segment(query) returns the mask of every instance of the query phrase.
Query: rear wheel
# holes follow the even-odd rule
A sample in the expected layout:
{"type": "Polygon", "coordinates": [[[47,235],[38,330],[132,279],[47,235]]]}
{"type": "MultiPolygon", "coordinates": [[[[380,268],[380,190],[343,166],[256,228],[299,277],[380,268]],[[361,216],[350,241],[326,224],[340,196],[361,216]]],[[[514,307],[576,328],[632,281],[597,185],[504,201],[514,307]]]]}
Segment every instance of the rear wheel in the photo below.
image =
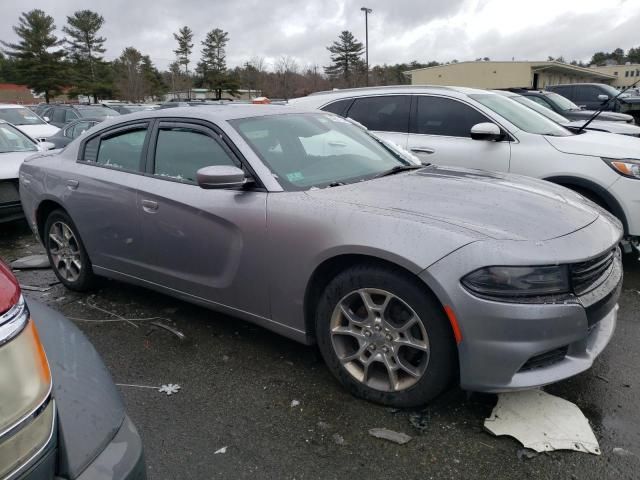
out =
{"type": "Polygon", "coordinates": [[[330,282],[325,291],[317,310],[316,333],[320,350],[326,363],[335,377],[355,395],[374,402],[400,407],[409,407],[426,403],[442,392],[453,380],[457,372],[456,348],[451,329],[440,305],[418,282],[402,272],[374,265],[362,265],[342,272],[330,282]]]}
{"type": "Polygon", "coordinates": [[[57,278],[69,289],[79,291],[86,291],[93,285],[94,279],[91,263],[76,227],[67,213],[61,210],[54,210],[46,219],[44,231],[45,235],[44,244],[52,267],[57,278]]]}

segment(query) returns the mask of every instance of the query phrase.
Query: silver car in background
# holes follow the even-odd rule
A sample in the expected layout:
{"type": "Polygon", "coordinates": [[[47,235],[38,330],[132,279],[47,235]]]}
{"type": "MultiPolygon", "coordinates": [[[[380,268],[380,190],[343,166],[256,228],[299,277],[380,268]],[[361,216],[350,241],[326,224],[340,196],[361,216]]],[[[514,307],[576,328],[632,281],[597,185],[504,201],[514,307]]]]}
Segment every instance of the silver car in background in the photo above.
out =
{"type": "Polygon", "coordinates": [[[31,228],[43,242],[59,279],[70,289],[87,290],[96,274],[140,285],[247,320],[306,344],[317,343],[330,370],[354,395],[383,404],[407,407],[426,403],[455,381],[466,389],[494,392],[539,386],[566,378],[588,369],[613,336],[623,271],[617,246],[622,234],[621,223],[601,208],[563,187],[526,177],[420,164],[410,154],[383,142],[351,122],[336,115],[281,106],[223,105],[141,112],[105,121],[58,153],[25,161],[20,173],[22,203],[31,228]]]}

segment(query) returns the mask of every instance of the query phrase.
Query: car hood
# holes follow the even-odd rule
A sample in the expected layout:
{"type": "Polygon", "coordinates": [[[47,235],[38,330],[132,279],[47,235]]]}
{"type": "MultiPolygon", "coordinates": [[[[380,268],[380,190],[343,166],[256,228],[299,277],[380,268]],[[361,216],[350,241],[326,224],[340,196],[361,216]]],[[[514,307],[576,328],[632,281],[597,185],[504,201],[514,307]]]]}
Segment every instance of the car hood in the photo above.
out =
{"type": "Polygon", "coordinates": [[[19,175],[19,169],[25,158],[26,158],[38,152],[30,151],[28,152],[20,152],[0,153],[0,180],[11,179],[17,179],[19,175]]]}
{"type": "MultiPolygon", "coordinates": [[[[588,125],[587,130],[598,130],[618,134],[640,136],[640,126],[629,124],[624,122],[612,121],[594,120],[588,125]]],[[[574,128],[578,128],[585,124],[587,120],[576,120],[563,125],[574,128]]]]}
{"type": "Polygon", "coordinates": [[[42,124],[38,125],[20,125],[15,127],[25,133],[29,136],[34,139],[47,138],[57,133],[60,129],[54,125],[46,124],[42,124]]]}
{"type": "MultiPolygon", "coordinates": [[[[630,115],[621,113],[604,111],[598,115],[597,120],[615,121],[624,122],[629,122],[633,121],[633,117],[630,115]]],[[[597,112],[589,110],[571,110],[562,113],[563,116],[574,119],[589,119],[597,112]]]]}
{"type": "Polygon", "coordinates": [[[587,226],[598,218],[599,213],[582,200],[580,196],[562,187],[528,177],[450,167],[429,166],[419,170],[337,187],[311,190],[307,194],[318,199],[351,204],[358,208],[374,208],[383,211],[383,215],[408,215],[425,222],[442,222],[455,225],[494,239],[509,240],[546,240],[566,235],[587,226]]]}
{"type": "Polygon", "coordinates": [[[640,159],[640,138],[622,135],[617,135],[607,132],[587,131],[578,135],[574,135],[562,137],[543,136],[555,149],[564,153],[591,156],[595,156],[611,158],[629,158],[640,159]]]}

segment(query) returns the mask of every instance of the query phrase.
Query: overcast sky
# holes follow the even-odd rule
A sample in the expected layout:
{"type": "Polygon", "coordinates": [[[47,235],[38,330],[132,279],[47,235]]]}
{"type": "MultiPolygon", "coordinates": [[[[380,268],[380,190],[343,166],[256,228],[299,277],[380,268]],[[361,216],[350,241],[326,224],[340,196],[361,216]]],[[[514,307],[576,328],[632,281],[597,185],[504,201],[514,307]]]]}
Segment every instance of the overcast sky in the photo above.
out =
{"type": "Polygon", "coordinates": [[[292,57],[302,66],[313,64],[324,66],[330,62],[326,48],[342,30],[349,29],[364,43],[364,14],[359,10],[363,4],[374,10],[369,18],[370,64],[427,61],[471,60],[487,56],[494,60],[539,60],[562,55],[566,59],[588,60],[595,51],[640,46],[640,0],[537,0],[531,3],[520,0],[341,0],[107,0],[1,0],[0,40],[11,41],[16,39],[12,29],[22,11],[39,8],[53,16],[59,31],[66,22],[66,16],[80,9],[89,8],[103,15],[106,22],[102,32],[107,39],[107,59],[115,58],[126,46],[134,46],[149,56],[163,70],[174,58],[175,42],[171,34],[186,24],[195,32],[194,67],[200,56],[200,42],[208,31],[217,27],[229,32],[230,40],[227,50],[227,62],[232,68],[257,55],[270,62],[284,55],[292,57]]]}

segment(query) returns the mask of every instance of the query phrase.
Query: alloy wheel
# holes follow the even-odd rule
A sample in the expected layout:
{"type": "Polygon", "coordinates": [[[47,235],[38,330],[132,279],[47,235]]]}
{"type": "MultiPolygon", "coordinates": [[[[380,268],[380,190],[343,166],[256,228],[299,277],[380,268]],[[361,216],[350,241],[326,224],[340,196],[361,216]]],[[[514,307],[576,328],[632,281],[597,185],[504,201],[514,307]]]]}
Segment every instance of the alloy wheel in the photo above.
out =
{"type": "Polygon", "coordinates": [[[363,288],[349,293],[338,302],[331,317],[330,330],[333,349],[346,371],[358,381],[373,389],[388,392],[397,392],[411,387],[417,383],[424,374],[429,363],[430,347],[427,333],[423,323],[417,314],[405,301],[388,291],[370,288],[363,288]]]}
{"type": "Polygon", "coordinates": [[[82,273],[82,263],[79,243],[71,228],[65,223],[61,221],[56,221],[51,226],[48,234],[49,238],[49,249],[53,266],[62,278],[70,282],[76,282],[82,273]]]}

